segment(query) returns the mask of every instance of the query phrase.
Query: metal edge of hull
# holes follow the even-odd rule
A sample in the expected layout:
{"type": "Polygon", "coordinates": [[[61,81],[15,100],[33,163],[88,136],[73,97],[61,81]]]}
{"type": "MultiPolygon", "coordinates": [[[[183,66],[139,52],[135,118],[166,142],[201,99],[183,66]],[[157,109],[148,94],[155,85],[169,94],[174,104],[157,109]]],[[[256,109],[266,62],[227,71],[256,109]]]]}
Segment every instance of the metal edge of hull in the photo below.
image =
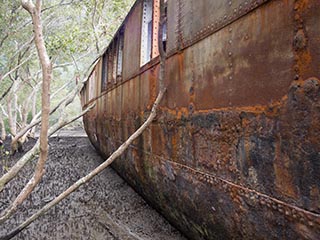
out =
{"type": "MultiPolygon", "coordinates": [[[[320,236],[319,195],[319,144],[320,140],[319,87],[319,51],[316,47],[319,43],[319,32],[313,24],[318,20],[315,14],[319,6],[315,1],[289,1],[293,11],[291,26],[294,30],[288,32],[288,39],[293,41],[290,53],[282,57],[284,61],[275,64],[287,69],[283,63],[290,61],[290,72],[283,72],[281,84],[277,91],[271,92],[276,85],[266,85],[271,91],[252,96],[251,100],[255,103],[251,106],[244,100],[235,98],[237,94],[227,93],[228,102],[214,100],[208,91],[213,86],[201,86],[201,81],[197,80],[205,75],[196,75],[199,70],[195,67],[197,47],[190,47],[183,52],[168,59],[169,76],[174,79],[170,86],[168,97],[162,105],[160,115],[155,123],[132,145],[127,153],[112,166],[141,194],[176,226],[193,239],[289,239],[293,238],[316,239],[320,236]],[[179,82],[184,76],[188,80],[182,86],[179,82]],[[305,6],[309,3],[314,3],[314,10],[305,6]],[[181,95],[175,98],[175,92],[179,88],[181,95]],[[200,100],[210,98],[207,104],[200,100]],[[214,102],[216,106],[210,107],[210,102],[214,102]],[[188,74],[184,69],[193,69],[188,74]],[[174,68],[181,69],[177,73],[174,68]],[[308,36],[307,43],[304,36],[308,36]]],[[[152,69],[126,83],[118,89],[100,98],[99,109],[107,108],[109,112],[93,112],[84,117],[85,127],[91,141],[105,157],[138,127],[149,112],[143,110],[151,104],[157,90],[156,78],[157,66],[152,69]],[[116,106],[122,106],[117,110],[112,110],[116,106]]],[[[247,69],[236,61],[245,52],[233,53],[234,68],[247,69]]],[[[229,73],[223,80],[227,81],[238,76],[237,71],[229,73]]],[[[238,47],[242,49],[248,48],[245,34],[238,47]]],[[[220,51],[218,59],[229,58],[229,51],[220,51]]],[[[227,84],[227,88],[240,92],[244,90],[227,84]]],[[[220,38],[226,38],[226,47],[229,37],[222,31],[220,38]]],[[[269,80],[275,84],[278,80],[275,75],[269,80]]],[[[236,31],[232,37],[236,38],[242,31],[236,31]]],[[[238,26],[249,25],[239,20],[238,26]]],[[[212,39],[201,41],[199,46],[207,41],[216,41],[212,39]]],[[[266,76],[258,72],[259,80],[266,76]]],[[[272,5],[287,1],[273,1],[272,5]]],[[[270,62],[280,57],[274,55],[270,62]]],[[[217,68],[215,73],[220,74],[221,70],[217,68]]],[[[272,35],[265,43],[272,40],[272,35]]]]}

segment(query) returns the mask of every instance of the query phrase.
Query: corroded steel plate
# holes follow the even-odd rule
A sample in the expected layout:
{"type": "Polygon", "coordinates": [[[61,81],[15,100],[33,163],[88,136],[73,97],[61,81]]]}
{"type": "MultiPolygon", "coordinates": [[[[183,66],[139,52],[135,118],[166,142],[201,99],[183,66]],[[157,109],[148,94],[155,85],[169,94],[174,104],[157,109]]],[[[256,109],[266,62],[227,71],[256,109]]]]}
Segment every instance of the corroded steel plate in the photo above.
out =
{"type": "MultiPolygon", "coordinates": [[[[168,0],[168,47],[170,54],[166,62],[166,77],[167,91],[159,109],[156,121],[132,144],[127,152],[112,166],[143,196],[191,239],[319,239],[320,233],[320,55],[319,21],[320,2],[316,0],[230,1],[178,1],[168,0]]],[[[156,61],[140,69],[134,64],[140,62],[132,45],[132,52],[126,54],[133,64],[127,71],[124,81],[100,97],[97,107],[83,118],[90,139],[94,145],[104,156],[108,156],[142,124],[148,115],[158,91],[159,66],[156,61]]],[[[132,13],[137,15],[140,10],[134,9],[132,13]]]]}

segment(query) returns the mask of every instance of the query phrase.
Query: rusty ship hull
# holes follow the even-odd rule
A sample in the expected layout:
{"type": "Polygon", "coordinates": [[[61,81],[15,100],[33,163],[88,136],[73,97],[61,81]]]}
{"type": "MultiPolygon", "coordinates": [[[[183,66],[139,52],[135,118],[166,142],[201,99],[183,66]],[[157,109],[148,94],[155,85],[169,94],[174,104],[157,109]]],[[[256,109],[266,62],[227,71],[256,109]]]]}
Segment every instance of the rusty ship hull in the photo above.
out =
{"type": "MultiPolygon", "coordinates": [[[[320,239],[320,46],[320,0],[271,0],[199,1],[167,0],[167,40],[166,81],[167,91],[159,108],[157,118],[146,130],[113,165],[114,169],[134,187],[144,198],[190,239],[320,239]]],[[[159,90],[158,76],[160,60],[156,57],[141,67],[139,63],[141,30],[139,26],[143,15],[143,1],[137,1],[120,28],[124,37],[122,78],[116,78],[105,87],[102,83],[104,63],[103,58],[98,61],[82,94],[83,108],[96,101],[95,109],[84,116],[85,129],[92,143],[105,158],[125,141],[146,119],[159,90]]],[[[107,53],[111,56],[115,56],[111,48],[107,53]]]]}

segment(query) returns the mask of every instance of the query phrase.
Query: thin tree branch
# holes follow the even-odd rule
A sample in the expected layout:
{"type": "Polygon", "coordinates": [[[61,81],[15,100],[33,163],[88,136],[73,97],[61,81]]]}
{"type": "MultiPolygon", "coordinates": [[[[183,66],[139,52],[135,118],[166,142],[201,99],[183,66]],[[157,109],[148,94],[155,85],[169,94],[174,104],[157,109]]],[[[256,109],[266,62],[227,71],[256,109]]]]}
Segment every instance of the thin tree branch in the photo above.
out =
{"type": "Polygon", "coordinates": [[[100,165],[84,177],[80,179],[63,192],[53,200],[44,206],[44,207],[34,214],[19,226],[15,229],[5,236],[0,238],[0,240],[7,240],[12,238],[18,234],[35,220],[39,217],[45,213],[51,208],[56,205],[68,196],[73,192],[77,190],[79,187],[88,182],[107,167],[115,160],[122,155],[125,150],[130,146],[133,141],[141,135],[144,131],[152,122],[156,116],[156,112],[157,108],[163,97],[165,89],[161,89],[153,105],[151,112],[149,116],[142,126],[131,135],[115,152],[113,152],[111,156],[100,165]]]}
{"type": "MultiPolygon", "coordinates": [[[[7,183],[14,178],[21,169],[39,153],[40,147],[40,139],[38,139],[36,143],[31,150],[20,159],[0,180],[0,192],[3,190],[5,181],[7,183]]],[[[14,201],[4,212],[6,212],[0,218],[0,224],[4,222],[10,218],[17,210],[18,206],[29,196],[31,192],[30,190],[35,184],[37,176],[34,174],[27,184],[14,201]]],[[[48,134],[50,136],[52,135],[62,128],[71,123],[75,121],[90,111],[94,108],[96,104],[94,103],[88,107],[79,114],[73,118],[69,120],[62,115],[59,121],[49,129],[48,134]]]]}
{"type": "Polygon", "coordinates": [[[33,55],[33,52],[28,58],[23,61],[18,65],[16,66],[8,72],[2,76],[0,78],[0,82],[8,76],[19,68],[23,65],[28,61],[30,60],[33,55]]]}
{"type": "Polygon", "coordinates": [[[15,53],[14,53],[10,59],[11,62],[13,62],[13,61],[16,56],[17,55],[22,51],[23,51],[24,48],[29,48],[29,47],[32,43],[34,41],[34,37],[33,36],[28,40],[30,41],[28,41],[18,48],[15,53]]]}
{"type": "Polygon", "coordinates": [[[81,3],[81,1],[76,1],[72,0],[71,2],[63,3],[62,1],[58,4],[44,8],[43,7],[42,12],[47,11],[54,8],[66,6],[76,3],[81,3]]]}
{"type": "MultiPolygon", "coordinates": [[[[11,144],[12,152],[13,154],[17,149],[17,143],[20,138],[26,134],[29,130],[37,125],[41,122],[42,116],[41,118],[42,111],[40,111],[32,120],[30,124],[22,129],[16,134],[12,140],[11,144]]],[[[79,85],[76,89],[60,101],[55,107],[50,110],[49,115],[51,115],[57,111],[61,106],[66,106],[70,104],[72,102],[79,92],[82,86],[83,85],[79,85]]],[[[55,95],[59,92],[57,91],[52,95],[55,95]]]]}
{"type": "MultiPolygon", "coordinates": [[[[51,208],[60,202],[68,196],[73,192],[77,190],[79,187],[88,182],[112,163],[116,159],[123,154],[126,149],[130,146],[133,141],[141,135],[144,131],[152,122],[155,119],[158,106],[160,103],[166,90],[164,86],[164,77],[163,73],[165,73],[165,69],[160,69],[159,80],[159,84],[160,88],[159,93],[153,105],[149,116],[145,122],[114,152],[111,155],[108,159],[107,159],[100,165],[84,177],[80,179],[63,192],[53,200],[47,204],[41,209],[39,210],[24,222],[12,231],[5,236],[0,239],[1,240],[6,240],[10,239],[15,236],[28,226],[35,220],[47,212],[51,208]]],[[[162,55],[166,52],[159,50],[161,55],[160,58],[160,68],[165,68],[165,63],[161,61],[165,61],[165,56],[162,55]]],[[[163,19],[164,14],[161,14],[159,28],[162,29],[163,19]]],[[[162,44],[162,40],[158,35],[158,43],[160,49],[162,44]]],[[[162,7],[164,3],[163,0],[161,0],[160,4],[161,8],[161,13],[163,13],[164,8],[162,7]]]]}
{"type": "MultiPolygon", "coordinates": [[[[20,160],[18,160],[16,164],[10,168],[10,170],[0,178],[0,191],[1,193],[6,184],[8,184],[18,173],[25,165],[27,163],[35,157],[39,152],[39,145],[40,141],[38,140],[32,149],[27,152],[20,160]]],[[[58,130],[70,123],[76,120],[92,109],[95,105],[95,102],[94,104],[89,106],[81,113],[77,116],[71,119],[72,120],[66,120],[68,119],[63,116],[59,118],[61,119],[54,125],[49,129],[49,136],[51,136],[58,130]]]]}
{"type": "Polygon", "coordinates": [[[5,34],[1,40],[0,43],[0,48],[1,48],[4,42],[9,36],[8,32],[7,34],[6,32],[5,34]]]}
{"type": "Polygon", "coordinates": [[[0,102],[4,99],[6,95],[10,92],[13,86],[14,81],[11,81],[11,83],[7,90],[2,94],[0,98],[0,102]]]}
{"type": "Polygon", "coordinates": [[[37,185],[40,181],[45,172],[44,168],[48,155],[48,134],[49,124],[50,102],[50,84],[52,77],[52,65],[47,52],[45,45],[43,34],[43,29],[41,19],[41,0],[36,0],[36,5],[33,4],[32,1],[28,1],[22,0],[22,6],[30,13],[32,20],[33,24],[33,28],[35,39],[35,44],[38,52],[38,56],[41,64],[42,72],[42,77],[43,81],[42,86],[42,95],[41,99],[42,105],[41,121],[40,140],[40,154],[39,159],[37,163],[35,171],[34,176],[25,187],[21,192],[14,202],[12,208],[14,210],[16,210],[17,206],[23,202],[29,195],[37,185]]]}

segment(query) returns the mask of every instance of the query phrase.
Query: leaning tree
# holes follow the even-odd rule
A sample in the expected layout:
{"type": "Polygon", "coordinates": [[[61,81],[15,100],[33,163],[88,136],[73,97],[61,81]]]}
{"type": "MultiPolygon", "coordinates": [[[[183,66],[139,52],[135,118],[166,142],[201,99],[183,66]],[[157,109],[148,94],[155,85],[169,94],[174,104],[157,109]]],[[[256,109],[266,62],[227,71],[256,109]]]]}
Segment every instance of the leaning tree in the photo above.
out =
{"type": "MultiPolygon", "coordinates": [[[[14,169],[12,172],[0,178],[0,192],[4,187],[31,158],[40,150],[39,159],[35,169],[35,173],[25,187],[14,201],[0,218],[0,223],[3,222],[13,215],[20,204],[24,201],[39,182],[44,172],[44,168],[48,153],[48,135],[68,123],[62,116],[57,124],[49,128],[50,102],[50,84],[52,77],[52,63],[49,57],[44,40],[43,29],[41,19],[41,0],[37,0],[35,4],[30,0],[23,0],[21,5],[28,11],[31,16],[34,29],[34,39],[42,69],[42,99],[41,122],[41,128],[40,141],[24,157],[29,154],[29,156],[25,158],[23,162],[19,161],[11,170],[14,169]]],[[[86,183],[108,166],[125,151],[132,142],[143,133],[143,132],[152,122],[156,116],[158,106],[161,101],[166,90],[164,83],[165,73],[165,63],[166,55],[162,41],[162,30],[166,20],[164,6],[164,0],[160,0],[160,11],[159,32],[158,36],[159,40],[160,64],[159,79],[159,93],[153,105],[149,116],[146,120],[128,139],[99,166],[87,175],[81,178],[58,196],[5,236],[0,237],[0,239],[10,239],[15,236],[35,220],[76,190],[82,185],[86,183]]],[[[65,109],[66,105],[74,98],[75,94],[71,94],[68,99],[61,102],[62,109],[65,109]]],[[[90,110],[94,106],[92,105],[79,115],[71,119],[72,121],[83,114],[90,110]]],[[[93,26],[94,36],[97,39],[97,30],[93,26]]],[[[94,47],[99,51],[99,46],[97,45],[94,47]]],[[[81,86],[74,92],[77,93],[81,86]]]]}

